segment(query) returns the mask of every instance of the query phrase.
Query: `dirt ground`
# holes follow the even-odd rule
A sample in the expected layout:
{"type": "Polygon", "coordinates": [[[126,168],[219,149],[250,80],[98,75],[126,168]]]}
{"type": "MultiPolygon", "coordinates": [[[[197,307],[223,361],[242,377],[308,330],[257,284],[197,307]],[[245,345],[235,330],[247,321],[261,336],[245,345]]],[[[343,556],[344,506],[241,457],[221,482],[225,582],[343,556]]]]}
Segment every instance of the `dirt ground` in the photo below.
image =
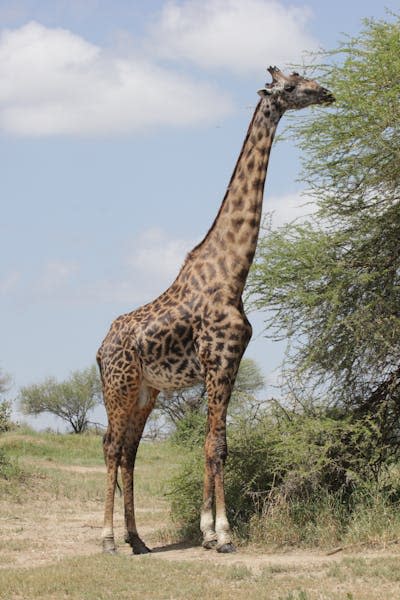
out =
{"type": "MultiPolygon", "coordinates": [[[[21,567],[32,567],[56,563],[70,557],[87,556],[101,552],[101,534],[103,506],[100,500],[86,500],[81,502],[61,496],[56,499],[41,485],[40,492],[17,503],[11,503],[6,500],[0,501],[0,568],[21,567]]],[[[349,548],[341,550],[337,549],[334,553],[304,551],[269,553],[252,548],[241,548],[234,554],[222,555],[212,550],[207,551],[198,546],[190,546],[183,544],[162,544],[159,540],[158,530],[166,512],[165,506],[153,506],[146,508],[138,508],[137,513],[140,534],[153,551],[153,556],[170,561],[209,561],[213,564],[245,566],[255,573],[265,568],[301,567],[312,570],[322,565],[333,564],[343,558],[344,552],[353,556],[373,557],[396,556],[397,545],[379,551],[355,552],[349,548]],[[155,525],[151,522],[157,517],[155,525]]],[[[126,555],[131,553],[130,547],[123,542],[122,502],[117,497],[116,507],[115,530],[119,553],[126,555]]],[[[57,469],[81,474],[104,474],[104,467],[58,466],[57,469]]]]}

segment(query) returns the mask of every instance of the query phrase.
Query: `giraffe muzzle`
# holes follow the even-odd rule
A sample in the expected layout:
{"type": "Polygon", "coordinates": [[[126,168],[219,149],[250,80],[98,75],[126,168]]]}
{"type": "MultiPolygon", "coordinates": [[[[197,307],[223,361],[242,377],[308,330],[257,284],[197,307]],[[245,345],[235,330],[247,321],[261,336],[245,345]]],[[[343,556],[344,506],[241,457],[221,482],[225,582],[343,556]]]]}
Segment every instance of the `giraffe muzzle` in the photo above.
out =
{"type": "Polygon", "coordinates": [[[326,88],[322,88],[320,98],[321,103],[324,104],[332,104],[334,101],[335,103],[335,98],[333,94],[327,89],[326,88]]]}

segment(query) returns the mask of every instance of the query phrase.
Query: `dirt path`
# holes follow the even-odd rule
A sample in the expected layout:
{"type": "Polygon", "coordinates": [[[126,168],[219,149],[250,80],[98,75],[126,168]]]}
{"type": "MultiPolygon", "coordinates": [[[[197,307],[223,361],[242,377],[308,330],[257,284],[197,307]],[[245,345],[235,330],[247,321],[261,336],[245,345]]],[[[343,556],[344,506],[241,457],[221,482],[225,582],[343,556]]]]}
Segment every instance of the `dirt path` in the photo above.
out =
{"type": "MultiPolygon", "coordinates": [[[[102,507],[94,505],[76,514],[73,507],[63,502],[58,505],[53,505],[46,511],[37,503],[32,507],[37,516],[36,520],[30,515],[4,515],[4,507],[0,505],[2,516],[0,520],[0,567],[10,567],[39,566],[61,561],[66,558],[101,553],[101,533],[102,507]]],[[[191,561],[225,565],[244,565],[255,573],[266,567],[287,568],[293,567],[312,568],[322,564],[338,562],[342,559],[343,553],[339,552],[331,556],[321,552],[300,551],[283,553],[268,553],[246,548],[242,548],[234,554],[222,555],[212,550],[207,552],[202,547],[182,544],[161,545],[156,541],[152,544],[156,534],[155,528],[149,526],[141,526],[140,533],[153,550],[151,557],[172,561],[191,561]]],[[[123,523],[120,514],[116,520],[116,537],[119,554],[126,556],[131,554],[131,548],[123,542],[123,523]]],[[[370,557],[394,554],[392,552],[367,552],[370,557]]]]}

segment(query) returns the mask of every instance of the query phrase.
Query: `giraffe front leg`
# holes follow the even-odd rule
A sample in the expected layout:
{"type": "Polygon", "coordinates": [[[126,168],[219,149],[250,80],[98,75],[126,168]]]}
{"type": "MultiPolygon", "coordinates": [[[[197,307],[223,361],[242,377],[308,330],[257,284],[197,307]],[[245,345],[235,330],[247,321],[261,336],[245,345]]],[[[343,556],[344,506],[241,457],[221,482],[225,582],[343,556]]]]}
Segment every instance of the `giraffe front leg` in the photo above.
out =
{"type": "Polygon", "coordinates": [[[227,455],[227,449],[225,425],[225,418],[220,423],[218,432],[214,437],[211,446],[213,447],[211,460],[214,477],[215,499],[215,529],[217,541],[216,546],[217,551],[223,553],[235,552],[236,549],[232,542],[230,526],[227,518],[224,487],[224,466],[227,455]]]}
{"type": "Polygon", "coordinates": [[[236,548],[232,542],[230,526],[227,518],[226,511],[225,495],[224,492],[223,468],[225,460],[217,465],[215,477],[215,492],[216,516],[215,525],[217,537],[217,543],[216,548],[219,553],[228,553],[235,552],[236,548]]]}
{"type": "Polygon", "coordinates": [[[227,455],[226,428],[226,418],[228,405],[242,355],[251,336],[251,327],[244,314],[242,308],[231,308],[223,313],[216,312],[214,316],[216,323],[208,330],[199,332],[198,356],[206,374],[206,386],[208,398],[208,431],[205,444],[205,472],[203,506],[201,516],[201,529],[203,533],[203,545],[208,548],[210,543],[216,541],[216,550],[225,553],[232,552],[236,550],[232,542],[231,532],[226,513],[224,486],[224,466],[227,455]],[[215,496],[215,531],[212,513],[213,496],[215,496]],[[218,340],[218,354],[216,350],[215,340],[218,340]]]}
{"type": "Polygon", "coordinates": [[[206,438],[205,451],[206,458],[205,473],[204,499],[201,517],[201,528],[203,535],[203,547],[208,548],[215,547],[218,552],[227,553],[237,550],[232,542],[230,528],[226,513],[224,486],[224,465],[227,454],[226,431],[226,405],[218,405],[209,408],[209,430],[206,438]],[[214,493],[215,495],[215,530],[212,509],[214,493]]]}
{"type": "Polygon", "coordinates": [[[206,445],[205,468],[203,499],[200,522],[200,527],[203,537],[202,546],[206,549],[210,549],[216,546],[217,542],[217,535],[215,531],[213,510],[214,494],[214,476],[212,470],[212,464],[207,458],[207,447],[206,445]]]}

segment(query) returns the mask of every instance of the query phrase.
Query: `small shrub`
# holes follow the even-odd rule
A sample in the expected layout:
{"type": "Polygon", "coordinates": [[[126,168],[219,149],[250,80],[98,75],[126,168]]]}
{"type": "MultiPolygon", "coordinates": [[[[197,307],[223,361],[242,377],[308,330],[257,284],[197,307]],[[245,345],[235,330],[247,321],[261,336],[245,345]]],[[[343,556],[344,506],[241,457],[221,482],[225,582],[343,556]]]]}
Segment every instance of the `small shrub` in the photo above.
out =
{"type": "Polygon", "coordinates": [[[0,433],[6,432],[12,429],[13,425],[11,418],[11,402],[3,399],[0,403],[0,433]]]}
{"type": "MultiPolygon", "coordinates": [[[[18,477],[21,475],[21,471],[16,461],[8,456],[3,448],[0,446],[0,480],[10,480],[18,477]]],[[[3,399],[0,403],[0,434],[3,434],[9,431],[15,427],[11,419],[11,402],[3,399]]]]}
{"type": "MultiPolygon", "coordinates": [[[[381,454],[380,440],[371,422],[366,419],[353,422],[349,419],[325,414],[318,417],[280,411],[273,413],[266,413],[256,421],[243,418],[234,422],[228,429],[228,441],[229,453],[225,468],[225,489],[228,518],[237,536],[259,542],[269,541],[279,545],[293,544],[330,546],[344,537],[355,511],[361,508],[359,495],[372,480],[377,489],[382,486],[384,465],[380,460],[381,454]]],[[[200,435],[199,423],[204,424],[203,418],[194,420],[182,429],[184,436],[174,438],[186,446],[187,458],[171,483],[170,489],[172,517],[184,538],[199,537],[199,517],[202,501],[204,459],[202,449],[205,434],[200,435]]],[[[384,493],[390,504],[397,503],[398,492],[392,484],[384,493]]]]}
{"type": "Polygon", "coordinates": [[[204,446],[207,417],[203,412],[197,411],[188,411],[182,419],[177,422],[175,430],[171,437],[172,442],[187,448],[196,448],[204,446]]]}
{"type": "Polygon", "coordinates": [[[17,463],[14,459],[9,458],[3,450],[4,449],[0,448],[0,479],[9,481],[13,479],[19,478],[22,474],[22,472],[17,463]]]}
{"type": "Polygon", "coordinates": [[[200,449],[193,449],[181,466],[179,473],[170,481],[168,494],[171,499],[171,517],[178,529],[178,536],[185,540],[187,539],[196,541],[200,540],[200,533],[199,529],[200,517],[200,513],[202,502],[202,493],[204,474],[204,456],[200,449]]]}
{"type": "Polygon", "coordinates": [[[400,504],[398,499],[399,483],[398,474],[391,476],[396,477],[391,488],[392,493],[389,492],[387,482],[385,486],[366,485],[355,494],[354,504],[354,508],[350,516],[345,538],[347,543],[351,544],[364,543],[372,545],[377,543],[384,544],[400,538],[400,504]]]}
{"type": "Polygon", "coordinates": [[[286,499],[278,493],[275,499],[268,499],[265,503],[263,512],[255,512],[250,520],[249,537],[254,543],[263,544],[267,543],[276,546],[314,546],[331,547],[336,544],[342,539],[349,517],[348,511],[340,501],[336,494],[330,494],[321,490],[319,497],[315,497],[307,501],[286,499]]]}

